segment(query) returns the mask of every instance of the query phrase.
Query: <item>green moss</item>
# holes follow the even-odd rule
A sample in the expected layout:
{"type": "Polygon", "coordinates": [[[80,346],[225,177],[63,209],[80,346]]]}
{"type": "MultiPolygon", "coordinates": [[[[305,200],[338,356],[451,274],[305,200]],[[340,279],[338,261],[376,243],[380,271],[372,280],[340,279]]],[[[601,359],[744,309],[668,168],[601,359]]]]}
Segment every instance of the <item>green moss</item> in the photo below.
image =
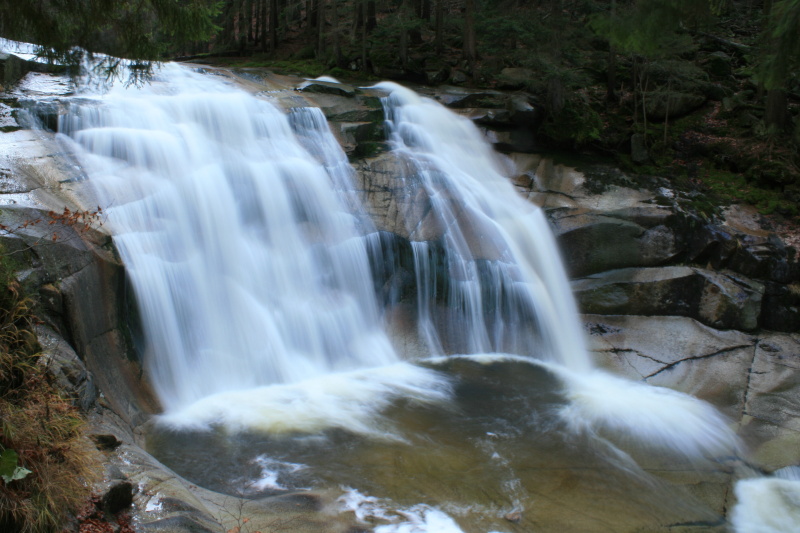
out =
{"type": "Polygon", "coordinates": [[[355,156],[360,158],[373,157],[389,150],[388,144],[385,142],[370,142],[368,141],[359,143],[356,148],[355,156]]]}
{"type": "Polygon", "coordinates": [[[722,170],[713,169],[705,172],[701,178],[701,183],[715,196],[717,200],[724,203],[743,202],[753,205],[763,214],[772,214],[777,213],[785,216],[794,217],[800,215],[797,204],[781,190],[759,187],[752,182],[747,180],[744,175],[722,170]]]}
{"type": "Polygon", "coordinates": [[[267,68],[281,74],[293,75],[311,77],[318,77],[328,72],[328,68],[320,62],[312,59],[297,59],[277,61],[255,56],[243,61],[234,63],[232,66],[236,68],[267,68]]]}

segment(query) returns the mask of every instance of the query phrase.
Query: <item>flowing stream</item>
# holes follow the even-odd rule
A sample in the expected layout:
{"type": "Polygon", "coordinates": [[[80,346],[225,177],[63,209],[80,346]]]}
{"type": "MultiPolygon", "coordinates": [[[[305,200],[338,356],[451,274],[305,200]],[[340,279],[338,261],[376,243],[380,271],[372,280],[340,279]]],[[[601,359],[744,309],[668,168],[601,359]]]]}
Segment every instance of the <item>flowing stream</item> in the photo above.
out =
{"type": "Polygon", "coordinates": [[[396,176],[424,202],[426,217],[408,229],[411,235],[424,223],[430,237],[412,242],[416,279],[417,327],[431,357],[413,362],[392,346],[370,266],[381,253],[381,242],[353,186],[353,171],[318,108],[281,110],[222,79],[166,64],[153,85],[82,96],[60,122],[61,139],[72,147],[95,186],[135,290],[145,337],[143,359],[165,411],[150,436],[150,449],[166,464],[195,483],[227,493],[255,497],[293,490],[330,489],[341,492],[340,506],[384,533],[407,531],[624,531],[682,522],[713,523],[720,515],[676,481],[687,468],[712,468],[709,461],[736,452],[737,438],[711,406],[682,394],[616,378],[593,368],[558,251],[542,211],[518,196],[504,174],[502,164],[471,122],[396,84],[382,83],[388,138],[404,171],[396,176]]]}

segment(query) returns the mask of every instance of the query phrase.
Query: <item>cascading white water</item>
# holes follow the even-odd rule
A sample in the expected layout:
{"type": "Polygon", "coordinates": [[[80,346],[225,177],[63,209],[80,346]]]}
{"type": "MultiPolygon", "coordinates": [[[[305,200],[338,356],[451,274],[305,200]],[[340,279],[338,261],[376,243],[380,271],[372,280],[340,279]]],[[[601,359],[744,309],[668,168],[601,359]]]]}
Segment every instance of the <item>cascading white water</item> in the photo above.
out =
{"type": "MultiPolygon", "coordinates": [[[[439,228],[445,257],[446,276],[450,284],[447,305],[449,314],[446,326],[467,337],[460,352],[469,353],[507,352],[530,355],[534,350],[538,357],[553,360],[575,371],[585,371],[591,368],[582,333],[576,318],[578,314],[553,235],[542,211],[519,195],[500,168],[495,153],[471,121],[456,115],[437,103],[396,84],[387,82],[376,86],[391,92],[384,104],[395,153],[406,160],[411,171],[405,178],[426,193],[433,219],[424,221],[439,228]],[[536,322],[534,335],[525,335],[526,322],[536,322]]],[[[431,319],[434,296],[431,290],[433,276],[424,246],[415,246],[419,280],[420,327],[433,352],[442,350],[439,336],[431,319]]]]}
{"type": "MultiPolygon", "coordinates": [[[[394,150],[410,170],[404,178],[425,192],[431,209],[426,222],[439,228],[448,287],[445,321],[435,322],[436,290],[427,243],[417,243],[413,246],[416,256],[420,330],[432,353],[443,353],[443,335],[464,354],[474,354],[478,360],[487,360],[487,352],[505,352],[536,357],[562,379],[570,402],[560,413],[570,430],[609,433],[613,438],[695,459],[733,453],[741,446],[726,421],[712,406],[682,393],[621,379],[594,369],[586,348],[576,307],[554,238],[542,211],[520,197],[499,167],[495,154],[471,121],[456,115],[434,101],[392,82],[376,85],[391,94],[383,101],[394,150]]],[[[495,355],[488,360],[520,360],[506,355],[495,355]]]]}
{"type": "MultiPolygon", "coordinates": [[[[242,416],[227,411],[233,400],[224,394],[277,384],[290,384],[335,373],[391,365],[399,361],[381,326],[373,290],[366,246],[365,221],[352,206],[351,168],[318,109],[296,110],[290,120],[274,106],[218,81],[169,64],[162,69],[157,82],[142,89],[116,89],[92,103],[76,106],[59,126],[81,156],[108,214],[108,222],[137,294],[146,340],[146,361],[155,387],[168,415],[191,409],[205,422],[242,416]],[[203,408],[190,407],[205,398],[203,408]]],[[[251,402],[236,402],[267,415],[280,403],[318,392],[278,392],[278,399],[265,397],[262,389],[251,402]]],[[[432,384],[429,370],[406,370],[408,381],[432,384]]],[[[342,386],[351,394],[365,388],[342,386]]],[[[403,378],[383,388],[402,386],[403,378]]]]}
{"type": "MultiPolygon", "coordinates": [[[[397,396],[437,402],[448,397],[448,385],[436,371],[400,362],[383,329],[369,266],[369,249],[378,242],[352,188],[352,170],[318,109],[284,112],[222,82],[170,64],[162,69],[159,81],[143,89],[116,89],[92,102],[76,104],[59,128],[74,146],[98,190],[137,295],[146,337],[146,363],[169,420],[182,424],[311,431],[325,427],[344,427],[359,433],[381,434],[386,428],[374,419],[397,396]]],[[[643,443],[664,441],[690,456],[726,453],[735,446],[735,437],[714,410],[692,398],[608,376],[593,369],[555,242],[542,211],[519,197],[502,172],[491,149],[471,122],[395,83],[378,85],[391,94],[386,100],[387,119],[395,154],[408,162],[407,186],[426,192],[430,225],[439,233],[438,243],[412,243],[417,271],[420,331],[433,353],[457,350],[465,354],[513,353],[545,362],[563,380],[570,403],[562,412],[570,427],[630,434],[643,443]],[[692,424],[672,414],[676,409],[690,417],[692,424]]]]}

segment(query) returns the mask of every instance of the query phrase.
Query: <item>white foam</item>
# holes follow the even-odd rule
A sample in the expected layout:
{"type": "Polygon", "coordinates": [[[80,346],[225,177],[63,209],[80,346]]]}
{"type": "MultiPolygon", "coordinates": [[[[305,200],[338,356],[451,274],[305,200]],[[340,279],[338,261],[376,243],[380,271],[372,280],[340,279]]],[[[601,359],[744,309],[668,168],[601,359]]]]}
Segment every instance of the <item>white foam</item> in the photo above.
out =
{"type": "Polygon", "coordinates": [[[353,511],[360,522],[370,522],[375,520],[386,521],[391,523],[379,525],[373,529],[374,533],[463,533],[463,531],[453,519],[440,510],[425,504],[420,504],[405,508],[392,509],[389,501],[362,494],[357,489],[345,488],[345,494],[338,499],[343,505],[343,511],[353,511]]]}
{"type": "Polygon", "coordinates": [[[277,460],[266,455],[260,455],[252,461],[261,468],[261,473],[258,479],[246,483],[246,490],[250,492],[258,492],[266,490],[288,490],[287,486],[280,482],[281,475],[292,474],[307,468],[304,464],[286,462],[277,460]]]}
{"type": "Polygon", "coordinates": [[[301,432],[316,433],[329,428],[340,428],[356,433],[376,437],[397,438],[379,417],[380,413],[399,397],[422,403],[445,402],[450,396],[449,382],[439,372],[404,363],[400,363],[381,368],[326,375],[292,384],[269,386],[240,391],[225,392],[206,397],[185,408],[161,416],[159,422],[182,428],[206,429],[215,426],[220,426],[232,431],[257,430],[273,433],[301,432]]]}
{"type": "Polygon", "coordinates": [[[421,504],[399,512],[406,518],[406,520],[395,524],[390,524],[378,526],[374,530],[375,533],[463,533],[463,531],[453,519],[441,511],[432,507],[421,504]]]}
{"type": "MultiPolygon", "coordinates": [[[[558,413],[572,432],[579,433],[589,431],[602,433],[613,442],[623,442],[644,448],[657,449],[666,454],[676,454],[689,459],[713,458],[739,453],[743,446],[730,424],[711,404],[681,392],[640,382],[633,381],[598,370],[587,372],[574,372],[560,365],[511,354],[476,354],[453,356],[472,360],[485,365],[501,362],[517,362],[530,364],[546,368],[558,377],[564,385],[563,393],[568,402],[558,413]]],[[[441,364],[447,357],[429,359],[433,364],[441,364]]]]}
{"type": "Polygon", "coordinates": [[[740,441],[728,422],[711,404],[677,391],[640,382],[635,382],[599,371],[584,373],[572,373],[557,367],[551,366],[561,377],[566,386],[565,394],[570,403],[561,410],[560,415],[570,428],[576,431],[592,430],[601,432],[614,441],[624,440],[636,445],[659,449],[665,453],[675,453],[690,459],[712,458],[737,453],[741,448],[740,441]]]}
{"type": "Polygon", "coordinates": [[[737,502],[731,513],[731,521],[733,529],[736,533],[783,533],[795,531],[800,531],[800,481],[776,478],[756,478],[737,481],[734,489],[737,502]]]}
{"type": "Polygon", "coordinates": [[[323,82],[340,84],[342,83],[337,79],[333,77],[329,76],[323,76],[325,75],[317,77],[309,81],[321,81],[323,82]]]}

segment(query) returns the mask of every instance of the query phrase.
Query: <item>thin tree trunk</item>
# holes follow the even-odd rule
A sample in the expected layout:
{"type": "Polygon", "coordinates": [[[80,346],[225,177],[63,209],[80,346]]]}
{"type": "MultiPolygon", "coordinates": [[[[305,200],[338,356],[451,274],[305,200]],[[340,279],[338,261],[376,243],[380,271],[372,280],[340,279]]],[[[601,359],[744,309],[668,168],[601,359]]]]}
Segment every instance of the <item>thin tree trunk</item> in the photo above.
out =
{"type": "Polygon", "coordinates": [[[307,37],[313,36],[315,31],[316,4],[316,0],[307,0],[306,2],[305,23],[304,32],[307,37]]]}
{"type": "Polygon", "coordinates": [[[668,137],[668,132],[669,116],[671,97],[671,77],[668,81],[666,102],[665,109],[665,115],[664,128],[663,141],[666,148],[668,137]]]}
{"type": "Polygon", "coordinates": [[[264,34],[265,12],[264,7],[263,9],[264,0],[255,0],[254,27],[255,25],[254,38],[254,47],[259,50],[263,51],[265,42],[264,34]]]}
{"type": "MultiPolygon", "coordinates": [[[[416,20],[421,16],[422,6],[421,0],[411,0],[411,5],[406,7],[406,11],[404,17],[407,21],[411,22],[416,20]]],[[[418,44],[422,43],[422,38],[420,28],[409,30],[409,41],[413,44],[418,44]]],[[[408,0],[405,0],[404,3],[408,3],[408,0]]]]}
{"type": "Polygon", "coordinates": [[[475,64],[477,57],[476,43],[474,23],[475,0],[465,0],[464,23],[464,44],[463,53],[469,64],[470,71],[474,76],[475,70],[475,64]]]}
{"type": "Polygon", "coordinates": [[[765,123],[768,127],[776,129],[778,131],[783,131],[786,127],[788,123],[788,116],[787,95],[785,91],[781,89],[773,89],[767,91],[767,96],[765,114],[765,123]]]}
{"type": "Polygon", "coordinates": [[[324,58],[326,42],[325,41],[325,8],[326,0],[317,0],[317,5],[318,11],[317,20],[318,30],[317,34],[316,53],[317,59],[322,59],[324,58]]]}
{"type": "Polygon", "coordinates": [[[253,42],[253,0],[245,0],[243,3],[242,17],[243,16],[243,28],[245,46],[247,46],[253,42]]]}
{"type": "Polygon", "coordinates": [[[334,59],[337,67],[342,67],[342,61],[339,34],[337,4],[337,0],[330,0],[331,4],[332,31],[333,51],[334,59]]]}
{"type": "Polygon", "coordinates": [[[366,28],[367,34],[371,34],[377,25],[376,10],[376,4],[375,0],[366,0],[366,28]]]}
{"type": "MultiPolygon", "coordinates": [[[[618,100],[615,90],[616,90],[616,50],[612,43],[609,41],[609,51],[607,65],[607,89],[606,100],[610,103],[616,103],[618,100]]],[[[616,0],[611,0],[611,14],[612,20],[616,15],[616,0]]]]}
{"type": "Polygon", "coordinates": [[[367,40],[367,25],[362,23],[361,28],[361,63],[362,61],[361,70],[364,72],[369,72],[368,63],[367,40]]]}
{"type": "Polygon", "coordinates": [[[641,97],[642,115],[644,134],[645,144],[647,140],[647,122],[646,99],[646,93],[649,83],[649,78],[644,75],[644,68],[640,72],[640,81],[639,81],[641,97]]]}
{"type": "Polygon", "coordinates": [[[443,16],[444,12],[443,5],[444,0],[436,0],[435,11],[435,49],[437,54],[441,55],[443,52],[443,16]]]}
{"type": "Polygon", "coordinates": [[[278,5],[278,0],[268,0],[270,9],[269,12],[269,50],[274,53],[278,46],[278,20],[279,16],[278,5]]]}
{"type": "Polygon", "coordinates": [[[355,39],[356,35],[360,34],[360,30],[364,24],[365,2],[367,0],[354,0],[353,4],[354,8],[353,21],[351,32],[353,36],[353,42],[355,39]]]}
{"type": "Polygon", "coordinates": [[[403,25],[408,18],[410,10],[408,6],[409,0],[403,0],[400,9],[401,26],[400,35],[400,60],[403,69],[407,68],[408,62],[409,32],[403,25]]]}

